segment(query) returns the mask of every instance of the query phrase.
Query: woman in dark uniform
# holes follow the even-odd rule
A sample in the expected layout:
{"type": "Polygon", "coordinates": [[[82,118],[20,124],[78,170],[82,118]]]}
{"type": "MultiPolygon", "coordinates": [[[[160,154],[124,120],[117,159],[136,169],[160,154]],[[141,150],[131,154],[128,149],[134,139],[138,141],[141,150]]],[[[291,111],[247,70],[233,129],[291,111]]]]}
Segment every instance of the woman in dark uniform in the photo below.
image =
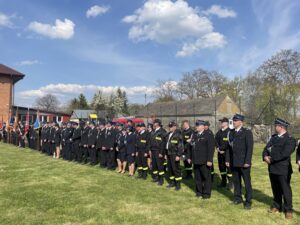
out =
{"type": "Polygon", "coordinates": [[[60,154],[61,138],[61,129],[60,129],[58,124],[55,124],[55,130],[54,137],[55,147],[56,155],[56,159],[59,159],[60,158],[60,154]]]}
{"type": "Polygon", "coordinates": [[[134,133],[134,128],[130,126],[128,127],[127,128],[127,135],[125,140],[126,150],[126,162],[128,163],[129,169],[129,176],[133,176],[134,174],[135,166],[135,162],[136,144],[136,137],[134,133]]]}
{"type": "Polygon", "coordinates": [[[127,129],[123,128],[120,135],[118,136],[117,143],[116,152],[117,150],[117,160],[118,168],[117,172],[120,173],[125,173],[126,165],[126,147],[125,145],[126,133],[127,135],[126,130],[127,129]]]}

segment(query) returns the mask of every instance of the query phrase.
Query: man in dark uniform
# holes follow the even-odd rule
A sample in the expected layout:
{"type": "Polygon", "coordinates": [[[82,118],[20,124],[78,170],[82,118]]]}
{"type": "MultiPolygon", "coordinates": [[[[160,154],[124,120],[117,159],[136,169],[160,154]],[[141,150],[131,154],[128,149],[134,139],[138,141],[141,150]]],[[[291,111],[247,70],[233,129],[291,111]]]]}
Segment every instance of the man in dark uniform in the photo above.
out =
{"type": "Polygon", "coordinates": [[[8,135],[6,123],[3,123],[2,133],[3,137],[3,142],[6,143],[7,143],[8,139],[8,135]]]}
{"type": "MultiPolygon", "coordinates": [[[[210,127],[210,123],[209,121],[205,121],[204,128],[205,131],[209,133],[208,134],[214,137],[214,133],[211,131],[210,127]]],[[[214,174],[215,176],[214,167],[214,163],[211,167],[211,177],[213,183],[214,180],[214,174]]]]}
{"type": "Polygon", "coordinates": [[[168,126],[169,126],[169,132],[167,136],[166,137],[166,147],[168,163],[168,168],[170,183],[170,184],[166,187],[171,188],[175,186],[175,190],[177,190],[177,191],[181,189],[181,182],[182,178],[180,168],[180,159],[184,150],[182,133],[181,135],[180,131],[177,129],[177,125],[175,121],[171,121],[168,126]]]}
{"type": "Polygon", "coordinates": [[[296,157],[296,164],[298,165],[299,171],[300,173],[300,141],[297,148],[296,157]]]}
{"type": "Polygon", "coordinates": [[[225,160],[226,151],[229,151],[229,147],[228,136],[230,130],[229,127],[229,122],[228,118],[224,117],[223,119],[219,120],[221,123],[221,129],[217,132],[215,137],[217,150],[218,152],[218,164],[220,173],[222,178],[221,183],[218,187],[226,187],[227,183],[227,177],[228,179],[228,189],[230,189],[233,187],[232,182],[232,174],[230,168],[231,167],[226,167],[225,160]]]}
{"type": "Polygon", "coordinates": [[[112,127],[112,121],[108,121],[106,125],[105,133],[105,137],[103,147],[102,149],[105,151],[108,151],[106,152],[107,156],[107,169],[112,170],[114,169],[115,165],[115,150],[116,138],[116,134],[113,128],[112,127]]]}
{"type": "Polygon", "coordinates": [[[291,156],[295,149],[296,145],[296,140],[288,134],[287,129],[290,124],[286,121],[281,119],[275,119],[275,126],[276,134],[273,135],[265,147],[262,155],[264,160],[268,165],[269,176],[271,184],[273,195],[273,204],[268,212],[273,213],[277,213],[284,210],[286,219],[293,219],[292,193],[290,183],[292,171],[291,160],[291,156]],[[284,199],[284,206],[282,209],[282,199],[284,199]]]}
{"type": "Polygon", "coordinates": [[[86,122],[83,129],[82,128],[81,141],[81,146],[83,154],[83,162],[84,164],[88,162],[89,155],[88,152],[88,136],[90,127],[89,126],[89,122],[86,122]]]}
{"type": "Polygon", "coordinates": [[[105,127],[106,124],[105,121],[101,121],[99,125],[99,129],[97,137],[97,142],[96,147],[98,151],[100,164],[100,167],[104,168],[107,167],[107,155],[108,151],[104,150],[103,149],[105,140],[105,136],[106,132],[105,127]]]}
{"type": "Polygon", "coordinates": [[[188,155],[190,152],[191,144],[190,146],[191,137],[194,132],[192,128],[191,128],[188,120],[184,120],[182,126],[182,132],[184,148],[184,152],[182,156],[186,173],[186,175],[185,179],[192,179],[192,164],[189,163],[187,159],[192,158],[188,155]]]}
{"type": "Polygon", "coordinates": [[[26,136],[25,131],[25,127],[24,125],[20,120],[19,125],[19,147],[24,148],[25,148],[25,138],[26,136]]]}
{"type": "Polygon", "coordinates": [[[234,199],[233,204],[242,204],[242,190],[241,179],[243,178],[244,183],[246,192],[245,196],[244,209],[251,209],[252,199],[251,171],[251,166],[253,151],[253,136],[252,131],[248,129],[243,127],[244,116],[239,114],[234,114],[233,121],[234,129],[229,132],[229,142],[230,146],[229,151],[226,151],[226,166],[228,167],[230,166],[233,174],[234,194],[234,199]]]}
{"type": "Polygon", "coordinates": [[[141,178],[146,179],[147,177],[148,170],[147,159],[149,154],[150,148],[150,135],[148,131],[147,132],[146,127],[144,123],[138,123],[137,126],[139,128],[136,137],[136,147],[137,153],[136,151],[137,160],[138,178],[141,178]]]}
{"type": "Polygon", "coordinates": [[[155,119],[153,125],[154,130],[150,138],[150,147],[152,158],[152,166],[153,180],[154,182],[158,182],[158,185],[162,186],[164,182],[164,176],[165,172],[164,171],[164,167],[163,162],[164,164],[165,146],[165,142],[166,132],[162,127],[161,120],[159,119],[155,119]]]}
{"type": "Polygon", "coordinates": [[[61,135],[61,145],[62,147],[61,152],[62,150],[61,154],[63,159],[66,159],[66,138],[67,128],[66,123],[63,122],[62,124],[61,135]]]}
{"type": "Polygon", "coordinates": [[[52,123],[51,124],[50,131],[48,140],[49,144],[49,153],[47,153],[51,156],[54,156],[56,148],[55,139],[55,133],[56,131],[55,126],[55,122],[54,122],[52,123]]]}
{"type": "Polygon", "coordinates": [[[92,165],[96,165],[97,163],[97,153],[96,149],[97,137],[97,133],[98,133],[94,122],[91,122],[90,125],[90,127],[88,135],[88,150],[90,157],[90,164],[92,165]]]}
{"type": "Polygon", "coordinates": [[[196,131],[193,135],[191,141],[192,146],[191,151],[189,162],[192,160],[194,167],[194,177],[196,185],[196,197],[202,197],[203,199],[207,199],[211,197],[212,180],[211,177],[211,168],[213,164],[213,159],[215,147],[215,141],[213,136],[209,132],[205,131],[204,125],[205,127],[206,122],[202,120],[197,120],[195,126],[196,124],[196,131]]]}
{"type": "Polygon", "coordinates": [[[70,160],[71,158],[72,139],[73,134],[73,130],[71,122],[68,122],[67,125],[67,127],[65,131],[65,147],[64,152],[65,150],[65,156],[64,154],[65,158],[63,159],[67,160],[70,160]]]}
{"type": "Polygon", "coordinates": [[[80,161],[78,159],[78,157],[80,153],[80,149],[81,135],[81,126],[79,126],[79,124],[75,122],[73,122],[73,130],[74,128],[72,139],[73,146],[72,147],[71,156],[70,161],[75,160],[76,162],[80,161]]]}
{"type": "Polygon", "coordinates": [[[28,131],[28,140],[29,148],[32,149],[38,149],[36,148],[37,134],[32,124],[31,124],[28,131]]]}
{"type": "Polygon", "coordinates": [[[42,153],[44,153],[45,154],[47,149],[46,144],[47,146],[47,125],[44,121],[42,124],[41,134],[40,141],[42,153]]]}

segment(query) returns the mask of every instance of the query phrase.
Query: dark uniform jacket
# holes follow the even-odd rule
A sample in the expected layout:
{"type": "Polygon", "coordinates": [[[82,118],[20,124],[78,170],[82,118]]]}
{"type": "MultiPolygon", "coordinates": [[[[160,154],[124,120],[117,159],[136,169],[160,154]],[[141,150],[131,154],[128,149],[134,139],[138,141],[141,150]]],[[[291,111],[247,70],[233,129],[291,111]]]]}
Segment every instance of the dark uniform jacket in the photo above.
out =
{"type": "Polygon", "coordinates": [[[103,145],[104,148],[105,146],[106,150],[110,150],[110,149],[115,147],[116,139],[116,133],[113,128],[109,128],[111,129],[106,129],[105,132],[105,137],[103,145]]]}
{"type": "Polygon", "coordinates": [[[125,141],[126,149],[126,153],[127,155],[131,155],[133,152],[135,155],[136,151],[136,135],[133,133],[129,133],[131,134],[127,134],[126,137],[125,141]]]}
{"type": "Polygon", "coordinates": [[[231,130],[229,133],[229,142],[230,146],[229,151],[226,151],[226,162],[229,162],[232,167],[243,167],[245,163],[251,166],[253,151],[253,135],[251,131],[252,130],[246,129],[248,128],[241,127],[239,131],[231,130]]]}
{"type": "Polygon", "coordinates": [[[175,132],[171,134],[170,131],[166,137],[166,150],[168,155],[175,155],[180,157],[182,154],[184,150],[183,139],[182,140],[182,135],[177,129],[175,132]]]}
{"type": "Polygon", "coordinates": [[[192,136],[194,132],[191,128],[187,128],[189,129],[184,129],[183,128],[182,133],[184,148],[184,153],[186,156],[186,158],[191,158],[190,154],[189,156],[188,154],[192,151],[190,151],[191,146],[189,142],[188,141],[192,136]]]}
{"type": "Polygon", "coordinates": [[[90,128],[88,126],[82,129],[81,138],[81,146],[83,146],[87,147],[88,143],[88,136],[90,128]]]}
{"type": "MultiPolygon", "coordinates": [[[[299,144],[297,148],[296,158],[296,162],[297,164],[300,159],[300,141],[299,144]]],[[[300,170],[299,169],[299,171],[300,171],[300,170]]]]}
{"type": "Polygon", "coordinates": [[[48,142],[49,141],[51,143],[55,143],[55,131],[56,131],[54,127],[51,127],[49,130],[48,142]]]}
{"type": "Polygon", "coordinates": [[[81,127],[77,127],[76,130],[75,128],[72,136],[72,141],[77,144],[79,144],[81,141],[81,129],[82,131],[81,127]]]}
{"type": "Polygon", "coordinates": [[[205,131],[204,131],[200,134],[199,132],[195,132],[192,137],[191,143],[192,147],[191,150],[191,154],[189,154],[191,157],[193,164],[200,165],[206,164],[208,162],[213,162],[213,157],[215,149],[215,142],[214,137],[211,132],[205,131]]]}
{"type": "Polygon", "coordinates": [[[117,143],[118,151],[121,152],[126,152],[126,143],[125,145],[126,141],[126,135],[123,135],[121,132],[121,136],[120,134],[117,138],[117,143]]]}
{"type": "Polygon", "coordinates": [[[105,135],[105,128],[103,129],[98,131],[97,138],[96,148],[98,149],[102,149],[103,145],[104,145],[105,135]]]}
{"type": "Polygon", "coordinates": [[[165,141],[166,136],[166,132],[163,128],[159,128],[159,129],[153,132],[150,138],[150,150],[153,151],[159,151],[160,154],[165,154],[165,150],[166,140],[165,141]]]}
{"type": "Polygon", "coordinates": [[[140,132],[136,134],[136,143],[137,151],[140,152],[149,152],[150,148],[150,134],[147,130],[143,131],[143,133],[140,132]]]}
{"type": "Polygon", "coordinates": [[[65,133],[65,143],[72,143],[73,129],[74,128],[66,128],[65,133]]]}
{"type": "Polygon", "coordinates": [[[97,141],[97,136],[98,132],[96,128],[91,129],[93,128],[91,128],[89,131],[88,136],[88,146],[91,147],[94,145],[95,148],[97,141]]]}
{"type": "Polygon", "coordinates": [[[220,129],[216,134],[215,139],[216,143],[216,147],[221,151],[225,151],[225,153],[228,149],[229,150],[228,134],[230,130],[229,128],[228,128],[224,130],[220,129]]]}
{"type": "Polygon", "coordinates": [[[263,161],[265,156],[270,156],[271,158],[271,162],[268,166],[269,173],[273,174],[282,175],[287,175],[292,172],[291,159],[291,155],[295,150],[296,144],[296,140],[287,133],[286,133],[281,136],[276,135],[278,134],[273,135],[269,141],[264,149],[262,156],[263,156],[263,161]]]}
{"type": "Polygon", "coordinates": [[[62,130],[61,129],[57,129],[55,132],[55,136],[54,140],[56,145],[59,145],[61,142],[61,134],[62,130]]]}

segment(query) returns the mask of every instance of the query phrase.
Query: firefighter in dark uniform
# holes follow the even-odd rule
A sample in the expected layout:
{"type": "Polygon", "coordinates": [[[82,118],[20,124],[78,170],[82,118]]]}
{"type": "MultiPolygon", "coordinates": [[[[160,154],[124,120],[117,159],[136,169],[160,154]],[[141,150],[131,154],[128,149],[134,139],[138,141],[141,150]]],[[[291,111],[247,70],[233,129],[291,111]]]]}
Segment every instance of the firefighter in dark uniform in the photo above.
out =
{"type": "Polygon", "coordinates": [[[187,159],[192,158],[188,155],[190,152],[191,144],[190,146],[191,137],[194,132],[192,128],[191,128],[188,120],[184,120],[182,126],[182,132],[184,148],[184,152],[182,156],[186,173],[185,179],[193,179],[192,174],[192,164],[189,163],[187,159]]]}
{"type": "Polygon", "coordinates": [[[62,132],[61,128],[60,128],[58,123],[56,123],[54,127],[55,127],[55,136],[54,134],[55,138],[54,136],[55,148],[55,153],[56,159],[59,159],[60,158],[60,154],[61,138],[61,130],[62,132]]]}
{"type": "Polygon", "coordinates": [[[221,176],[221,184],[217,187],[226,187],[227,183],[227,178],[228,180],[228,189],[230,189],[233,187],[232,180],[232,175],[230,167],[226,167],[225,161],[226,151],[229,151],[229,149],[228,134],[230,130],[229,127],[229,119],[225,117],[223,119],[219,120],[221,123],[221,129],[217,132],[215,136],[217,152],[218,152],[218,163],[219,169],[221,176]]]}
{"type": "Polygon", "coordinates": [[[166,137],[166,146],[168,165],[168,169],[170,182],[168,186],[166,187],[171,188],[175,186],[175,190],[177,190],[177,191],[181,189],[181,181],[182,179],[180,167],[180,159],[184,150],[182,134],[181,133],[177,128],[177,125],[175,121],[171,121],[168,126],[169,126],[169,132],[166,137]]]}
{"type": "Polygon", "coordinates": [[[54,156],[55,150],[56,150],[55,137],[55,125],[54,121],[51,125],[49,136],[48,140],[49,144],[49,154],[50,156],[54,156]]]}
{"type": "MultiPolygon", "coordinates": [[[[214,138],[214,134],[210,129],[210,123],[209,121],[205,121],[204,128],[205,131],[209,133],[209,135],[213,136],[214,138]]],[[[211,167],[211,176],[212,182],[214,181],[214,177],[215,173],[214,168],[214,163],[211,167]]]]}
{"type": "Polygon", "coordinates": [[[49,131],[48,126],[48,124],[44,122],[44,123],[41,134],[42,140],[42,153],[47,154],[48,152],[48,129],[49,131]]]}
{"type": "Polygon", "coordinates": [[[73,122],[73,130],[74,128],[72,139],[72,148],[70,161],[75,160],[76,162],[80,161],[78,159],[78,157],[80,153],[81,134],[81,126],[79,126],[79,124],[75,122],[73,122]]]}
{"type": "Polygon", "coordinates": [[[296,140],[288,134],[287,129],[290,124],[286,121],[281,119],[275,119],[275,127],[276,133],[271,138],[264,149],[263,154],[263,159],[268,165],[269,176],[271,184],[273,195],[273,204],[268,212],[273,213],[277,213],[283,210],[285,214],[286,219],[292,219],[293,217],[292,192],[290,184],[291,176],[292,173],[291,158],[292,153],[295,151],[296,144],[296,140]],[[282,199],[284,199],[284,205],[282,205],[282,199]]]}
{"type": "Polygon", "coordinates": [[[164,171],[164,167],[163,162],[164,164],[165,146],[165,139],[166,133],[164,129],[162,127],[161,120],[157,119],[155,119],[153,124],[153,128],[154,130],[150,138],[150,147],[152,158],[152,166],[153,180],[154,182],[158,182],[158,185],[163,185],[164,181],[164,176],[165,172],[164,171]]]}
{"type": "Polygon", "coordinates": [[[79,145],[77,151],[75,154],[75,160],[77,163],[81,163],[82,161],[83,153],[82,138],[83,130],[85,127],[85,123],[84,121],[80,121],[79,123],[80,131],[80,136],[79,141],[78,139],[79,145]]]}
{"type": "Polygon", "coordinates": [[[36,143],[37,139],[37,134],[32,124],[31,124],[28,131],[28,142],[29,148],[33,149],[37,149],[36,143]]]}
{"type": "Polygon", "coordinates": [[[90,164],[92,165],[96,165],[97,163],[97,149],[96,151],[97,136],[98,132],[95,126],[95,124],[96,123],[92,122],[90,123],[90,127],[88,135],[88,150],[90,158],[90,164]]]}
{"type": "Polygon", "coordinates": [[[206,122],[202,120],[197,120],[195,126],[196,124],[196,132],[192,136],[191,143],[192,147],[190,156],[193,163],[194,169],[194,176],[196,187],[196,197],[202,197],[203,199],[207,199],[211,197],[212,180],[211,177],[211,168],[213,164],[213,159],[215,147],[215,141],[213,136],[209,132],[205,131],[204,127],[206,122]]]}
{"type": "Polygon", "coordinates": [[[115,148],[116,138],[116,134],[112,126],[112,121],[108,121],[106,125],[104,142],[102,150],[106,151],[106,159],[107,169],[112,170],[114,170],[115,164],[115,148]]]}
{"type": "Polygon", "coordinates": [[[67,126],[65,122],[62,123],[61,134],[61,151],[60,153],[63,159],[67,158],[65,157],[66,149],[65,151],[66,147],[66,143],[65,139],[67,130],[67,126]]]}
{"type": "Polygon", "coordinates": [[[3,137],[3,142],[6,143],[7,143],[8,139],[8,135],[6,123],[3,123],[2,133],[3,137]]]}
{"type": "Polygon", "coordinates": [[[21,148],[25,148],[25,138],[26,136],[25,131],[25,127],[23,123],[21,121],[19,124],[19,145],[21,148]]]}
{"type": "Polygon", "coordinates": [[[89,156],[88,149],[88,137],[90,126],[89,128],[89,124],[90,123],[86,122],[83,129],[82,128],[81,141],[81,146],[83,154],[83,163],[86,164],[88,160],[89,156]]]}
{"type": "Polygon", "coordinates": [[[99,155],[100,167],[105,168],[107,165],[107,156],[106,152],[108,151],[103,151],[103,149],[105,138],[105,125],[106,125],[104,121],[101,121],[99,125],[99,129],[97,137],[97,142],[96,147],[98,150],[99,155]]]}
{"type": "Polygon", "coordinates": [[[126,164],[127,166],[126,157],[126,139],[127,133],[126,128],[123,127],[120,135],[119,134],[116,141],[117,143],[117,148],[116,146],[117,156],[118,168],[117,172],[120,173],[124,174],[126,170],[126,164]]]}
{"type": "Polygon", "coordinates": [[[64,152],[65,150],[65,156],[64,154],[65,158],[63,159],[67,160],[70,160],[71,158],[72,139],[73,134],[73,130],[71,122],[69,122],[68,121],[67,126],[65,133],[65,147],[64,152]]]}
{"type": "Polygon", "coordinates": [[[242,190],[241,179],[243,178],[244,183],[246,192],[245,196],[244,209],[251,209],[252,201],[252,195],[251,174],[251,170],[253,150],[253,136],[252,131],[248,129],[243,127],[244,116],[239,114],[234,114],[233,121],[234,129],[229,132],[229,142],[230,146],[229,151],[226,151],[226,166],[231,168],[233,176],[234,192],[234,197],[233,204],[237,205],[242,203],[242,190]]]}
{"type": "Polygon", "coordinates": [[[138,123],[137,126],[139,128],[136,137],[136,150],[137,162],[138,178],[146,179],[147,178],[148,168],[147,160],[149,155],[150,147],[150,134],[146,129],[146,127],[144,123],[138,123]]]}
{"type": "Polygon", "coordinates": [[[298,165],[299,171],[300,173],[300,140],[297,148],[296,157],[296,164],[298,165]]]}

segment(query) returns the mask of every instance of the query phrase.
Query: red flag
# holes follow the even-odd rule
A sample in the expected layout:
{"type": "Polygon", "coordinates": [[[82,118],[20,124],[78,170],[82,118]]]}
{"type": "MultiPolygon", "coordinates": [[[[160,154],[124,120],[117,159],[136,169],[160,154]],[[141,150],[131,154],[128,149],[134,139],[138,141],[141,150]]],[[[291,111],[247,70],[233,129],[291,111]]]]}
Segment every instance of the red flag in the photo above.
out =
{"type": "Polygon", "coordinates": [[[29,107],[26,115],[25,131],[26,134],[29,129],[29,107]]]}

